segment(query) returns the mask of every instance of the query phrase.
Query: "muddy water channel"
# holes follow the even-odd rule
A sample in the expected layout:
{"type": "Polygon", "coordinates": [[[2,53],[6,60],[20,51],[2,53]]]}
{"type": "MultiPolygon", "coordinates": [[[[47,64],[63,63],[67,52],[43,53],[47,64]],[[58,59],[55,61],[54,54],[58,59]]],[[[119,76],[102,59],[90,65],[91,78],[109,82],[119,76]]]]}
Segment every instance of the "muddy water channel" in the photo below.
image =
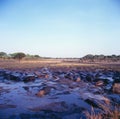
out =
{"type": "Polygon", "coordinates": [[[120,72],[107,70],[103,70],[97,69],[93,70],[83,69],[85,70],[75,69],[62,69],[58,68],[56,69],[46,68],[42,68],[38,69],[30,70],[32,69],[20,70],[5,70],[1,69],[0,72],[0,119],[81,119],[86,119],[86,112],[91,112],[91,108],[96,113],[101,113],[104,115],[109,111],[114,112],[115,106],[120,107],[120,72]]]}

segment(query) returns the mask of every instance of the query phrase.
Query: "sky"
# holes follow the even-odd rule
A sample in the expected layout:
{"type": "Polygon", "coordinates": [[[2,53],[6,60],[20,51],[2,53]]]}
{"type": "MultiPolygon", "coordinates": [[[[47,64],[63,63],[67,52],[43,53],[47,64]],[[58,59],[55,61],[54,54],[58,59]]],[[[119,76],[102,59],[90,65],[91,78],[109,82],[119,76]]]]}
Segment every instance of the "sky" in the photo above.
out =
{"type": "Polygon", "coordinates": [[[88,54],[98,54],[111,55],[113,54],[120,55],[120,0],[0,0],[0,50],[8,53],[19,52],[23,52],[29,54],[37,54],[41,56],[52,57],[81,57],[88,54]]]}

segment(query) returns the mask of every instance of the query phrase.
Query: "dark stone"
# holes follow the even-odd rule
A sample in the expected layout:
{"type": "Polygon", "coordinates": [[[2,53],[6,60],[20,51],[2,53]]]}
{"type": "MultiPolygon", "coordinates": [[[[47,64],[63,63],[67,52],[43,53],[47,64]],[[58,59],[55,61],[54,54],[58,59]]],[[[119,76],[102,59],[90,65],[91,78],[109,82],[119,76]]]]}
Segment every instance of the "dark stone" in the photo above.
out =
{"type": "Polygon", "coordinates": [[[24,77],[23,80],[25,82],[34,81],[36,77],[33,75],[28,75],[24,77]]]}
{"type": "Polygon", "coordinates": [[[2,76],[6,79],[16,81],[20,81],[21,80],[20,76],[21,75],[17,73],[5,72],[4,76],[2,76]]]}
{"type": "Polygon", "coordinates": [[[39,97],[41,97],[50,93],[51,89],[51,87],[47,86],[48,87],[43,87],[36,95],[39,97]]]}
{"type": "Polygon", "coordinates": [[[67,73],[65,76],[65,78],[72,80],[74,79],[73,76],[73,74],[71,73],[67,73]]]}
{"type": "Polygon", "coordinates": [[[4,76],[5,75],[5,71],[3,70],[0,71],[0,76],[4,76]]]}
{"type": "Polygon", "coordinates": [[[99,107],[95,101],[94,100],[86,99],[85,102],[86,102],[92,106],[96,108],[100,108],[99,107]]]}
{"type": "Polygon", "coordinates": [[[114,83],[112,87],[113,94],[114,93],[120,94],[120,83],[114,83]]]}
{"type": "Polygon", "coordinates": [[[120,83],[120,77],[116,77],[113,82],[114,83],[120,83]]]}
{"type": "Polygon", "coordinates": [[[114,77],[113,75],[114,82],[112,83],[120,83],[120,72],[115,72],[114,77]]]}
{"type": "Polygon", "coordinates": [[[108,79],[96,78],[94,80],[95,83],[99,82],[103,82],[104,85],[108,85],[110,82],[108,79]]]}
{"type": "Polygon", "coordinates": [[[10,74],[10,80],[19,81],[20,81],[20,76],[15,76],[17,75],[10,74]]]}
{"type": "Polygon", "coordinates": [[[104,82],[101,80],[98,81],[94,84],[97,86],[104,86],[104,82]]]}
{"type": "Polygon", "coordinates": [[[86,81],[90,82],[94,80],[93,79],[91,75],[87,75],[86,77],[86,81]]]}

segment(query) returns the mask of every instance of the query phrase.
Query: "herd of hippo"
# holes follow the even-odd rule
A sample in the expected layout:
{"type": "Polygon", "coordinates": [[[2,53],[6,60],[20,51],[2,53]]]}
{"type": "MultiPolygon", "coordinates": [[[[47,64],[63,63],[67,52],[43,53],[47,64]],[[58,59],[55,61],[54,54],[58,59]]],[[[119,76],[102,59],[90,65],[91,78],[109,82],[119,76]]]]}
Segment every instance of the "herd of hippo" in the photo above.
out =
{"type": "Polygon", "coordinates": [[[43,67],[45,68],[33,69],[27,69],[21,70],[23,69],[9,70],[1,69],[0,72],[0,119],[87,119],[86,113],[90,112],[94,109],[95,114],[100,113],[104,115],[108,113],[108,111],[114,111],[116,107],[120,107],[120,72],[116,71],[101,69],[78,68],[49,68],[43,67]]]}

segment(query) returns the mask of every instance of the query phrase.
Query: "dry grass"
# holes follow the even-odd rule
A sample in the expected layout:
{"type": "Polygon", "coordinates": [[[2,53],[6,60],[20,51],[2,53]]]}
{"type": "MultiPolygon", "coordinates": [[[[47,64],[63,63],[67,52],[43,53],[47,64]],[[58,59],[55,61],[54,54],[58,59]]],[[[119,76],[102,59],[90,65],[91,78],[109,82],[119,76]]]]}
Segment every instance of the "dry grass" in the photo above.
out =
{"type": "Polygon", "coordinates": [[[85,116],[86,114],[87,119],[103,119],[102,114],[100,113],[95,113],[94,108],[92,106],[92,111],[90,112],[85,112],[85,116]]]}
{"type": "Polygon", "coordinates": [[[98,113],[95,112],[93,106],[91,112],[85,112],[86,118],[89,119],[120,119],[120,106],[115,106],[113,110],[112,108],[112,110],[108,108],[110,106],[106,107],[105,107],[103,111],[104,112],[98,113]]]}
{"type": "Polygon", "coordinates": [[[75,63],[71,62],[73,63],[67,62],[62,62],[62,60],[58,59],[44,59],[39,60],[22,60],[19,64],[19,61],[15,60],[0,60],[0,68],[13,69],[14,69],[18,68],[16,69],[33,68],[48,67],[87,67],[96,66],[98,65],[90,64],[84,64],[73,62],[75,63]]]}
{"type": "Polygon", "coordinates": [[[98,64],[92,63],[87,63],[71,62],[63,62],[63,60],[61,59],[47,59],[31,60],[22,60],[19,64],[19,61],[11,59],[9,60],[1,60],[0,58],[0,68],[11,69],[17,69],[34,68],[49,67],[66,67],[68,68],[73,67],[88,68],[93,69],[91,68],[97,69],[95,68],[109,69],[116,70],[120,71],[120,66],[115,64],[108,64],[104,65],[101,63],[96,63],[98,64]]]}

